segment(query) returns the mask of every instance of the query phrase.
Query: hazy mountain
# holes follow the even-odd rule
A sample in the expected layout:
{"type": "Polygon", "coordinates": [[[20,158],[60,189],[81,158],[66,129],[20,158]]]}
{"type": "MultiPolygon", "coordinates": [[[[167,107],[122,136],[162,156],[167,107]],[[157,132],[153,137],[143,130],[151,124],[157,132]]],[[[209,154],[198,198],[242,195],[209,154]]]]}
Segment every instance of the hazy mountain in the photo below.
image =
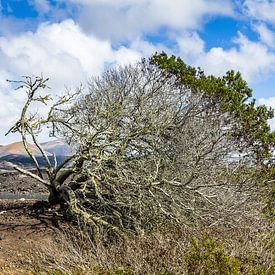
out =
{"type": "Polygon", "coordinates": [[[41,144],[45,151],[46,150],[48,152],[57,156],[71,156],[75,151],[73,148],[62,140],[56,140],[47,142],[41,144]]]}
{"type": "MultiPolygon", "coordinates": [[[[27,153],[24,147],[23,142],[16,142],[11,144],[0,147],[0,169],[10,167],[14,165],[18,165],[28,167],[33,167],[33,162],[27,153]]],[[[74,150],[67,144],[61,140],[56,140],[48,142],[42,143],[41,145],[47,154],[51,163],[54,163],[54,158],[53,154],[55,154],[58,163],[62,162],[66,158],[74,153],[74,150]]],[[[35,156],[40,166],[45,166],[45,162],[39,150],[36,146],[32,144],[28,144],[30,148],[35,156]]]]}
{"type": "MultiPolygon", "coordinates": [[[[34,167],[34,164],[31,158],[27,155],[17,155],[11,154],[13,155],[9,155],[2,157],[0,157],[0,170],[4,168],[8,168],[14,166],[12,165],[16,165],[32,168],[34,167]]],[[[41,156],[36,156],[36,159],[40,167],[45,167],[46,165],[44,158],[41,156]]],[[[61,163],[63,161],[68,157],[64,156],[56,156],[57,163],[61,163]]],[[[53,165],[54,163],[54,157],[52,156],[48,156],[49,160],[53,165]]]]}
{"type": "MultiPolygon", "coordinates": [[[[0,158],[10,155],[14,155],[27,156],[27,153],[24,147],[23,142],[17,142],[4,146],[0,147],[0,158]]],[[[35,145],[29,144],[28,144],[34,155],[38,156],[42,155],[41,154],[39,150],[35,145]]]]}
{"type": "MultiPolygon", "coordinates": [[[[53,140],[55,141],[51,141],[43,143],[41,145],[48,155],[50,155],[54,154],[57,156],[68,156],[72,155],[75,151],[75,150],[71,148],[68,144],[61,140],[53,140]]],[[[24,147],[23,142],[17,142],[4,146],[0,146],[0,158],[10,155],[25,156],[27,156],[27,152],[26,152],[24,147]]],[[[41,156],[41,152],[39,150],[36,146],[32,144],[28,144],[35,156],[41,156]]]]}

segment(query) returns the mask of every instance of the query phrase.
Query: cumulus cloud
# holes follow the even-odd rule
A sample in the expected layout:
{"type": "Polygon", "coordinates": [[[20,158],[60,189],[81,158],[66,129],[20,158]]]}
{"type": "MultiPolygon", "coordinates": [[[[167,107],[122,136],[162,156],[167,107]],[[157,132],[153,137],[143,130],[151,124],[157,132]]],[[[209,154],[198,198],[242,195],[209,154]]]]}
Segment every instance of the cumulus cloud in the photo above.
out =
{"type": "Polygon", "coordinates": [[[204,44],[205,44],[203,40],[199,37],[198,33],[194,32],[184,32],[182,35],[177,38],[177,42],[179,50],[179,55],[184,57],[186,63],[196,63],[198,59],[205,55],[204,44]]]}
{"type": "Polygon", "coordinates": [[[268,28],[265,24],[261,23],[256,25],[255,24],[254,28],[259,34],[260,36],[260,40],[264,43],[271,48],[275,48],[275,32],[274,32],[268,28]]]}
{"type": "Polygon", "coordinates": [[[243,5],[245,13],[249,16],[261,21],[267,21],[273,24],[275,24],[275,1],[273,0],[245,0],[243,5]]]}
{"type": "Polygon", "coordinates": [[[10,37],[0,37],[0,52],[1,60],[4,60],[4,64],[0,64],[0,68],[11,71],[18,75],[27,74],[35,74],[44,72],[59,83],[70,85],[80,81],[85,81],[88,76],[100,73],[103,69],[105,63],[119,62],[125,55],[129,61],[137,60],[141,55],[136,51],[122,47],[115,50],[112,47],[110,41],[105,40],[101,40],[93,36],[89,36],[82,32],[80,28],[71,20],[67,20],[57,24],[42,24],[36,32],[25,32],[18,36],[10,37]]]}
{"type": "Polygon", "coordinates": [[[271,107],[275,109],[275,97],[271,97],[269,98],[260,98],[259,100],[259,104],[261,105],[265,105],[271,107]]]}
{"type": "Polygon", "coordinates": [[[240,71],[245,79],[250,82],[256,82],[263,78],[267,78],[269,74],[275,72],[275,53],[268,48],[265,44],[259,41],[250,41],[247,37],[240,33],[238,35],[234,40],[235,46],[228,49],[224,49],[220,47],[214,47],[206,51],[204,48],[204,41],[199,37],[197,33],[189,33],[191,34],[186,34],[177,39],[179,47],[179,52],[184,59],[192,63],[193,65],[202,67],[208,74],[221,75],[225,74],[227,70],[233,69],[237,71],[240,71]]]}
{"type": "Polygon", "coordinates": [[[64,91],[64,85],[70,87],[76,87],[81,82],[86,82],[91,76],[100,74],[103,71],[106,64],[120,64],[132,62],[140,59],[141,53],[134,49],[123,47],[113,49],[109,40],[102,40],[90,35],[86,35],[73,20],[67,20],[60,23],[52,24],[43,24],[38,28],[36,32],[25,32],[18,36],[6,37],[0,37],[0,102],[6,103],[1,107],[0,116],[1,127],[0,140],[3,140],[3,135],[11,121],[13,121],[17,118],[23,103],[23,99],[20,93],[12,91],[12,88],[4,79],[17,79],[22,75],[36,75],[42,73],[51,78],[50,84],[53,93],[57,94],[64,91]]]}
{"type": "MultiPolygon", "coordinates": [[[[59,93],[64,91],[64,86],[73,87],[86,82],[91,76],[100,74],[106,66],[111,66],[115,64],[125,64],[163,50],[170,54],[180,55],[187,63],[201,67],[209,74],[222,75],[229,69],[240,70],[246,80],[252,82],[267,76],[275,71],[274,34],[266,24],[259,22],[254,25],[255,30],[259,33],[260,41],[251,41],[240,32],[235,39],[233,47],[226,49],[215,47],[206,50],[205,43],[197,32],[203,22],[208,16],[219,15],[233,16],[233,10],[231,1],[223,0],[194,0],[191,5],[189,0],[174,0],[172,5],[170,0],[69,0],[65,3],[73,3],[79,12],[76,20],[69,19],[54,23],[43,23],[34,31],[21,31],[19,35],[12,32],[1,36],[1,25],[0,26],[0,102],[6,103],[0,111],[1,134],[0,143],[7,128],[17,117],[24,100],[19,93],[11,91],[11,86],[4,79],[17,79],[22,75],[34,75],[42,73],[50,78],[50,84],[53,93],[59,93]],[[158,43],[149,39],[144,38],[151,33],[158,34],[165,29],[165,38],[158,43]],[[170,43],[163,44],[166,38],[170,43]],[[121,43],[125,38],[127,43],[121,43]]],[[[54,10],[49,0],[29,0],[40,13],[50,13],[54,10]]],[[[256,17],[252,8],[255,3],[259,5],[261,1],[246,1],[246,8],[252,17],[256,17]]],[[[57,7],[61,7],[65,0],[56,0],[57,7]]],[[[0,16],[1,24],[7,19],[2,20],[0,16]]],[[[13,26],[8,21],[7,25],[13,26]]],[[[17,30],[17,25],[13,28],[17,30]]]]}
{"type": "Polygon", "coordinates": [[[51,79],[50,83],[53,93],[64,92],[64,85],[71,87],[77,86],[80,82],[85,83],[90,76],[100,74],[106,66],[117,64],[125,64],[138,60],[144,56],[148,56],[155,52],[164,50],[169,53],[175,53],[182,56],[188,63],[204,68],[206,72],[218,75],[223,74],[230,69],[240,70],[249,82],[275,70],[275,54],[269,51],[267,46],[260,42],[251,41],[241,34],[235,39],[236,46],[227,50],[220,48],[213,48],[208,51],[205,50],[204,42],[195,31],[184,31],[175,39],[176,49],[170,49],[160,43],[156,45],[137,36],[128,46],[121,46],[113,48],[110,40],[99,38],[93,35],[88,35],[72,20],[66,20],[59,23],[42,23],[35,32],[24,32],[19,35],[0,37],[0,101],[6,103],[0,113],[0,117],[2,133],[6,131],[11,120],[15,120],[24,101],[19,94],[11,91],[11,87],[3,79],[17,79],[22,75],[34,75],[43,73],[51,79]]]}
{"type": "MultiPolygon", "coordinates": [[[[119,40],[124,39],[128,40],[142,33],[150,33],[158,31],[162,26],[174,30],[172,31],[199,28],[205,16],[222,15],[232,16],[234,12],[230,1],[222,0],[193,0],[191,5],[189,0],[159,0],[102,0],[95,0],[91,1],[85,0],[68,0],[73,3],[79,6],[79,13],[77,19],[80,24],[86,31],[91,32],[99,37],[108,38],[119,40]]],[[[59,0],[61,3],[65,0],[59,0]]]]}

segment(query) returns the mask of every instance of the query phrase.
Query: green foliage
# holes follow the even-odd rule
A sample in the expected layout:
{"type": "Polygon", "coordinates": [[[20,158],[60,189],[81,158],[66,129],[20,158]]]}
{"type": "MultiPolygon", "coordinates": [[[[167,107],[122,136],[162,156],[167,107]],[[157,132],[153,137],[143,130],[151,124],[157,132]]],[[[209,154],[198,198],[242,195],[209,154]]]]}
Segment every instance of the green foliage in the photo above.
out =
{"type": "Polygon", "coordinates": [[[193,237],[190,241],[191,247],[185,255],[185,259],[187,267],[188,273],[189,274],[239,274],[240,268],[240,261],[237,259],[226,254],[226,253],[221,246],[218,241],[205,236],[202,240],[198,240],[197,238],[193,237]]]}
{"type": "Polygon", "coordinates": [[[247,85],[246,81],[243,80],[239,72],[229,71],[222,77],[216,77],[212,75],[206,76],[202,70],[186,65],[181,59],[174,56],[168,57],[166,53],[156,54],[151,58],[150,62],[160,68],[167,77],[175,77],[178,83],[195,92],[202,93],[209,99],[210,98],[213,104],[222,112],[228,112],[236,118],[236,125],[232,135],[240,140],[245,141],[249,144],[257,156],[258,162],[265,164],[271,160],[271,150],[274,149],[275,141],[275,133],[271,131],[268,120],[274,117],[274,110],[265,106],[256,106],[255,100],[252,97],[252,91],[247,85]]]}
{"type": "Polygon", "coordinates": [[[151,64],[155,65],[162,70],[163,74],[168,78],[175,77],[179,85],[183,85],[194,93],[201,93],[217,108],[217,112],[228,113],[235,119],[231,133],[232,137],[241,142],[245,142],[249,148],[250,152],[254,154],[256,163],[261,167],[261,175],[259,178],[267,177],[267,179],[261,182],[266,182],[267,191],[265,197],[266,206],[264,211],[270,216],[274,216],[274,181],[275,175],[274,162],[272,155],[275,149],[275,132],[271,131],[268,120],[274,118],[274,110],[263,105],[259,106],[256,105],[256,100],[252,98],[252,90],[249,88],[239,72],[229,71],[223,77],[217,77],[212,75],[206,76],[202,70],[186,65],[181,59],[174,56],[169,57],[164,53],[154,55],[150,60],[151,64]]]}

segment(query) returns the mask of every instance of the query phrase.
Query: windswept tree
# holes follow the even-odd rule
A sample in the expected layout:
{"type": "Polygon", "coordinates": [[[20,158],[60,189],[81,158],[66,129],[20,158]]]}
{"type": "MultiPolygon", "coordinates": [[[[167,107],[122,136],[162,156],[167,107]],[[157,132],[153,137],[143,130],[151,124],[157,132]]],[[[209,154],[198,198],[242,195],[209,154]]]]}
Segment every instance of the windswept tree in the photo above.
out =
{"type": "Polygon", "coordinates": [[[49,201],[52,205],[59,204],[64,215],[95,227],[102,226],[121,235],[127,232],[135,232],[167,224],[192,224],[197,223],[211,225],[223,223],[233,226],[245,217],[245,213],[255,199],[263,172],[272,166],[271,153],[274,147],[275,137],[268,125],[268,119],[273,117],[273,111],[264,106],[256,106],[251,91],[239,73],[231,71],[222,77],[207,76],[200,70],[185,65],[182,60],[170,57],[163,53],[133,65],[107,71],[100,77],[89,81],[87,90],[79,89],[76,93],[63,96],[50,106],[46,118],[36,114],[29,115],[28,110],[33,102],[50,103],[49,96],[39,95],[39,90],[47,88],[47,78],[27,78],[19,83],[27,92],[28,98],[18,121],[9,132],[20,132],[26,150],[36,165],[38,174],[16,167],[19,171],[38,180],[48,188],[50,194],[49,201]],[[65,138],[70,145],[78,147],[76,153],[61,164],[52,164],[47,154],[38,143],[39,130],[45,126],[51,127],[51,135],[58,137],[65,138]],[[47,166],[48,177],[44,178],[36,158],[26,141],[29,134],[40,151],[47,166]]]}

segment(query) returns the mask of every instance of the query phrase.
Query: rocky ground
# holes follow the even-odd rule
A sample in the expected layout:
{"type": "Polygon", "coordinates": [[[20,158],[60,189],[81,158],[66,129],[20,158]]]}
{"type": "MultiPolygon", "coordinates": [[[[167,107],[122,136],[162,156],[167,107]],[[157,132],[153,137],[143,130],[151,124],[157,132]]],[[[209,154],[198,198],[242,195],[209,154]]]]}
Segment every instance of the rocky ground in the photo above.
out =
{"type": "MultiPolygon", "coordinates": [[[[59,218],[51,213],[51,209],[43,208],[46,202],[39,202],[36,200],[6,200],[0,199],[0,274],[28,274],[28,266],[31,266],[31,255],[33,247],[38,241],[40,242],[47,238],[51,238],[58,229],[60,224],[59,218]]],[[[21,194],[27,194],[31,192],[38,195],[46,192],[45,188],[35,181],[25,176],[13,174],[0,174],[0,194],[6,192],[17,192],[21,194]]]]}
{"type": "Polygon", "coordinates": [[[35,180],[27,176],[16,173],[10,173],[6,172],[8,173],[1,173],[0,176],[0,193],[7,192],[17,192],[25,194],[31,192],[39,194],[46,193],[47,193],[47,189],[42,184],[35,180]]]}

